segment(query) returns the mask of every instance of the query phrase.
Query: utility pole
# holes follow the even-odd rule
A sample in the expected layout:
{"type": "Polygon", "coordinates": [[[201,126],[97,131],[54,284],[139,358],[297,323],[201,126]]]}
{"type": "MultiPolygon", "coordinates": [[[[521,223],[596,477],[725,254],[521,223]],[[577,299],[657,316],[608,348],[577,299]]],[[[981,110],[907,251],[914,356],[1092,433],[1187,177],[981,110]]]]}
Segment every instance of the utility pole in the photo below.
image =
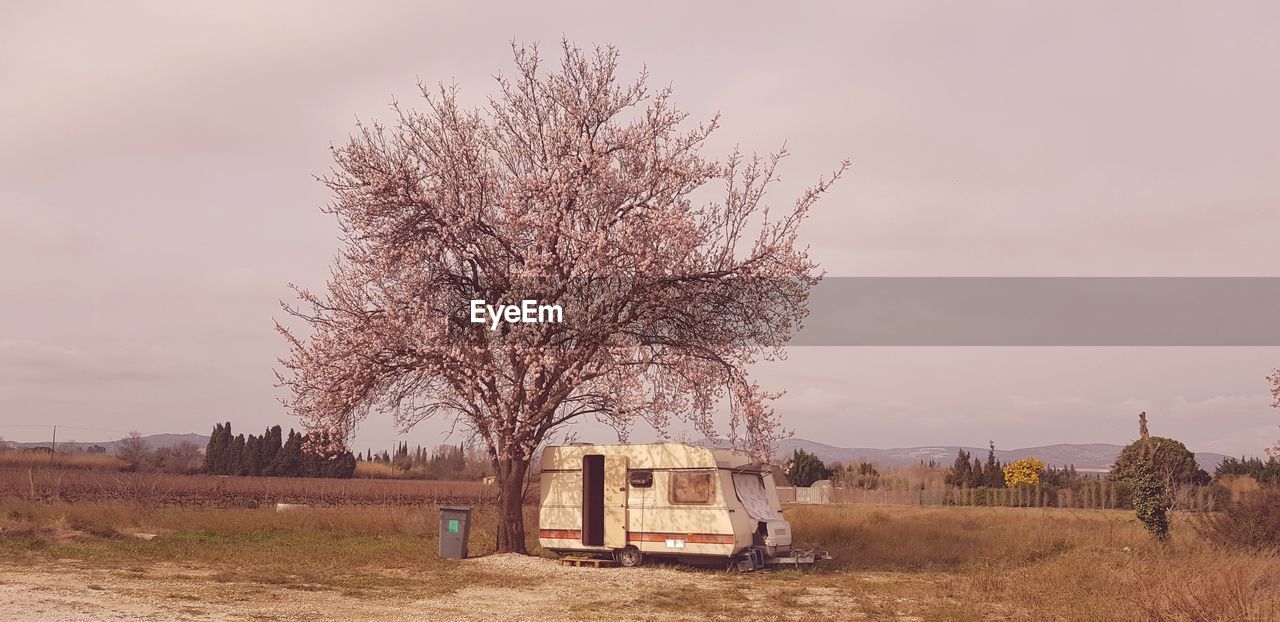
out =
{"type": "Polygon", "coordinates": [[[52,425],[53,432],[51,446],[51,453],[56,453],[56,425],[52,425]]]}

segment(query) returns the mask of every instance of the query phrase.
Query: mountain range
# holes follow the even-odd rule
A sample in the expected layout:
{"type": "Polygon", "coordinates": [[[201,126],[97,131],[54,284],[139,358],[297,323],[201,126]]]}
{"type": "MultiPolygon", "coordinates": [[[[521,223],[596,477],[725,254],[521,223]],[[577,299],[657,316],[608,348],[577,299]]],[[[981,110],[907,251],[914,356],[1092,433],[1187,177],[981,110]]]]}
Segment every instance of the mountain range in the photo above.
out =
{"type": "MultiPolygon", "coordinates": [[[[949,466],[962,448],[985,462],[988,448],[942,445],[883,449],[877,448],[845,448],[797,438],[780,440],[775,450],[777,456],[784,457],[799,449],[815,454],[826,463],[840,462],[845,464],[865,461],[884,466],[904,466],[934,461],[942,466],[949,466]]],[[[1059,444],[1012,449],[995,449],[996,458],[1006,464],[1017,459],[1034,457],[1051,466],[1074,466],[1077,470],[1092,471],[1108,471],[1124,446],[1114,444],[1094,443],[1090,444],[1059,444]]],[[[187,432],[187,434],[157,434],[143,437],[149,448],[169,447],[185,442],[193,443],[202,449],[208,444],[209,436],[187,432]]],[[[1210,472],[1227,456],[1215,453],[1197,452],[1196,457],[1201,467],[1210,472]]],[[[113,441],[73,442],[58,443],[60,448],[83,450],[95,445],[110,448],[113,441]]],[[[45,442],[11,443],[17,447],[48,447],[51,443],[45,442]]]]}
{"type": "MultiPolygon", "coordinates": [[[[171,447],[186,442],[194,444],[202,450],[208,445],[209,436],[193,433],[185,434],[156,434],[142,437],[148,447],[154,449],[171,447]]],[[[110,449],[118,439],[114,440],[92,442],[70,441],[57,443],[59,450],[86,450],[94,446],[110,449]]],[[[51,441],[42,441],[38,442],[9,442],[13,446],[21,448],[50,447],[51,441]]]]}

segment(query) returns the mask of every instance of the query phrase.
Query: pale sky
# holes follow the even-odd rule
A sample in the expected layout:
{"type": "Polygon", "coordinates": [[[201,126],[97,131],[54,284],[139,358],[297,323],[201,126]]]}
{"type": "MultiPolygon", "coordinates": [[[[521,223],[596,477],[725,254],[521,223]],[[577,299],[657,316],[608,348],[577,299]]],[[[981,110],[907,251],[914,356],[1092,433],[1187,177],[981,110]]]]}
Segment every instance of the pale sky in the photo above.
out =
{"type": "MultiPolygon", "coordinates": [[[[769,151],[785,141],[792,152],[773,200],[787,205],[797,189],[848,156],[853,170],[817,208],[803,235],[828,274],[840,276],[1280,276],[1280,120],[1280,5],[1273,3],[804,3],[640,3],[613,10],[594,3],[533,6],[405,3],[68,3],[7,0],[0,13],[0,437],[41,441],[57,423],[60,439],[99,440],[128,431],[208,433],[215,421],[232,420],[239,432],[295,423],[277,404],[272,366],[284,349],[271,324],[290,281],[319,288],[337,247],[335,221],[318,210],[329,198],[312,176],[327,171],[330,144],[342,142],[358,119],[385,119],[393,96],[411,104],[417,82],[456,81],[475,102],[493,90],[492,74],[511,70],[509,41],[539,42],[553,56],[559,39],[618,45],[627,75],[646,65],[653,84],[674,86],[677,103],[699,119],[721,111],[723,128],[712,147],[769,151]]],[[[984,445],[989,438],[1004,448],[1064,442],[1126,442],[1135,436],[1135,412],[1150,412],[1153,433],[1174,436],[1200,452],[1255,453],[1279,436],[1280,411],[1268,407],[1266,373],[1280,363],[1280,348],[812,348],[758,370],[764,385],[790,391],[777,406],[799,437],[845,446],[984,445]]],[[[444,425],[425,425],[399,438],[385,418],[368,421],[355,446],[439,442],[444,425]]]]}

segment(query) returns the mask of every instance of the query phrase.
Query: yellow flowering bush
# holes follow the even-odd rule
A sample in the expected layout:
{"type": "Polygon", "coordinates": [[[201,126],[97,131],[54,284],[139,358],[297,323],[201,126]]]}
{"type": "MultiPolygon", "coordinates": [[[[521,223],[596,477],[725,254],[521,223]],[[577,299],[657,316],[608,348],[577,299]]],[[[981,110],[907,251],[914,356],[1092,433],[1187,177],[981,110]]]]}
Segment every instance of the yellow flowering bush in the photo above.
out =
{"type": "Polygon", "coordinates": [[[1040,483],[1040,473],[1046,466],[1041,460],[1033,458],[1027,458],[1014,461],[1004,467],[1003,472],[1006,486],[1011,488],[1020,484],[1029,484],[1034,485],[1040,483]]]}

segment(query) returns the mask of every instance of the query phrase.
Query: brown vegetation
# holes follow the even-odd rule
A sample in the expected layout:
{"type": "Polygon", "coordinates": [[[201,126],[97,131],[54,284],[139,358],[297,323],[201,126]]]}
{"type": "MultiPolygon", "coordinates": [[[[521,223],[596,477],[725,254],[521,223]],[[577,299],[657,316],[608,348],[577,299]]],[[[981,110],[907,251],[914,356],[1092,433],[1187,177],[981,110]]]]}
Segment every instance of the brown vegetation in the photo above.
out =
{"type": "Polygon", "coordinates": [[[494,502],[495,492],[478,481],[371,480],[256,477],[241,477],[118,472],[99,470],[50,468],[46,465],[23,468],[0,468],[0,496],[45,503],[128,503],[149,506],[252,508],[279,502],[319,505],[402,505],[417,506],[444,503],[486,504],[494,502]]]}
{"type": "Polygon", "coordinates": [[[1243,496],[1225,506],[1222,512],[1203,518],[1197,525],[1198,529],[1208,540],[1226,548],[1261,551],[1280,551],[1280,488],[1267,488],[1243,496]]]}
{"type": "MultiPolygon", "coordinates": [[[[867,571],[896,571],[921,576],[943,572],[935,596],[940,601],[926,619],[1229,621],[1280,619],[1280,557],[1273,551],[1248,554],[1219,548],[1198,535],[1185,515],[1175,514],[1173,539],[1166,547],[1154,543],[1130,512],[1016,508],[891,508],[799,506],[787,510],[798,540],[825,547],[836,559],[827,566],[836,574],[867,571]]],[[[822,584],[834,579],[822,573],[822,584]]]]}
{"type": "Polygon", "coordinates": [[[0,451],[0,469],[29,468],[43,469],[52,468],[79,470],[116,471],[124,467],[124,462],[115,456],[104,454],[94,454],[83,452],[40,453],[16,451],[0,451]]]}
{"type": "MultiPolygon", "coordinates": [[[[261,594],[263,600],[315,592],[367,603],[412,602],[419,616],[439,602],[465,600],[472,611],[499,612],[512,603],[542,602],[544,614],[575,619],[816,618],[1042,621],[1265,621],[1280,618],[1280,557],[1271,552],[1245,552],[1218,548],[1191,528],[1185,514],[1175,513],[1171,542],[1157,546],[1130,512],[1025,508],[788,506],[799,543],[827,548],[835,559],[814,570],[743,575],[679,568],[679,574],[660,573],[668,587],[603,571],[568,582],[576,573],[503,573],[502,564],[458,565],[436,557],[437,514],[435,506],[340,506],[280,514],[266,509],[161,507],[111,503],[37,503],[11,498],[0,502],[0,558],[41,565],[76,559],[83,567],[148,568],[179,559],[191,586],[235,585],[235,594],[261,594]],[[636,592],[602,592],[591,585],[618,580],[638,586],[636,592]],[[132,537],[139,532],[160,534],[150,541],[132,537]]],[[[496,549],[497,510],[492,504],[476,510],[471,549],[475,555],[496,549]]],[[[536,510],[529,506],[525,518],[535,521],[536,510]]],[[[545,555],[530,537],[529,550],[545,555]]]]}

